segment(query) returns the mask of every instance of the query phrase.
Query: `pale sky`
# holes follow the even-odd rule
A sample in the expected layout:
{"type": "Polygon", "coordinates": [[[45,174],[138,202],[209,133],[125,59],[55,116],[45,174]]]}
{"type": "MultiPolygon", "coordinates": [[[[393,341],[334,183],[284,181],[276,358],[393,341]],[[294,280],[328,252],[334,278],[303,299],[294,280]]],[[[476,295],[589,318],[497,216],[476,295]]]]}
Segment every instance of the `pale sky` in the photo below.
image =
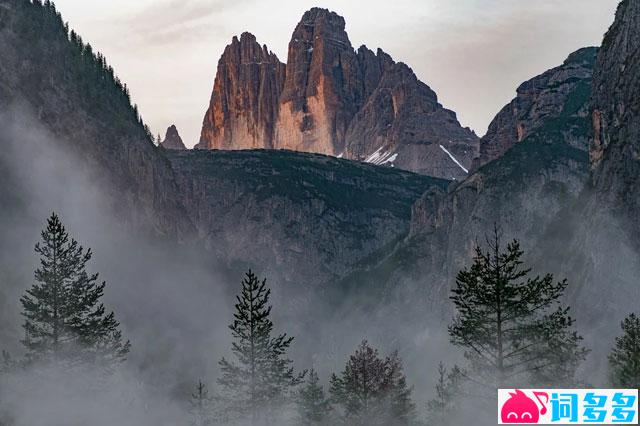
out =
{"type": "Polygon", "coordinates": [[[514,97],[516,87],[524,81],[560,63],[573,51],[581,47],[600,44],[603,34],[613,21],[618,0],[318,0],[112,0],[108,1],[56,0],[56,5],[70,25],[97,50],[102,52],[131,91],[133,102],[137,103],[145,121],[155,134],[164,132],[169,125],[176,124],[185,144],[190,147],[197,143],[204,114],[210,98],[218,59],[233,36],[249,30],[285,63],[288,43],[292,32],[305,10],[315,6],[328,8],[345,17],[347,32],[355,49],[363,43],[373,50],[380,47],[396,60],[407,63],[421,79],[437,92],[440,103],[457,112],[460,122],[483,136],[490,121],[501,108],[514,97]]]}

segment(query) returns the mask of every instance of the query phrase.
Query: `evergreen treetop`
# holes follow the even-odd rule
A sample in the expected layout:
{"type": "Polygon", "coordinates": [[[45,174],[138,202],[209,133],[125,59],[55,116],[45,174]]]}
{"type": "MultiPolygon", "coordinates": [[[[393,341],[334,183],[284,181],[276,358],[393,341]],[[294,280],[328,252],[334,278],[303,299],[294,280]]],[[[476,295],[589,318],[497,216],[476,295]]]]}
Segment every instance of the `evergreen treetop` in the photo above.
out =
{"type": "Polygon", "coordinates": [[[293,399],[293,390],[302,380],[305,373],[295,374],[291,360],[285,356],[294,338],[283,334],[273,336],[273,323],[270,318],[272,308],[269,304],[270,291],[267,287],[265,278],[261,282],[254,273],[249,270],[242,282],[241,294],[236,297],[234,320],[229,327],[233,335],[232,351],[236,359],[234,363],[223,357],[219,362],[222,374],[218,381],[227,400],[225,406],[228,416],[248,417],[252,425],[267,421],[279,409],[293,399]]]}
{"type": "Polygon", "coordinates": [[[42,241],[36,244],[35,251],[40,257],[40,265],[34,272],[35,282],[20,299],[23,309],[25,337],[22,342],[27,352],[27,359],[32,361],[39,359],[77,361],[107,364],[124,361],[131,343],[123,341],[121,333],[113,312],[107,313],[101,301],[107,283],[98,281],[98,274],[89,274],[85,269],[93,254],[90,249],[85,250],[68,233],[55,213],[48,219],[46,228],[41,233],[42,241]]]}
{"type": "Polygon", "coordinates": [[[355,352],[346,363],[345,368],[339,376],[334,374],[330,380],[330,391],[332,403],[341,408],[341,412],[345,424],[354,425],[407,425],[413,420],[415,407],[411,400],[411,390],[407,385],[402,369],[402,364],[396,352],[385,358],[380,357],[377,350],[371,347],[365,339],[358,347],[355,352]]]}
{"type": "Polygon", "coordinates": [[[582,339],[574,329],[574,321],[568,314],[569,308],[561,305],[560,299],[567,286],[566,279],[555,283],[551,273],[544,276],[531,276],[531,270],[523,265],[523,252],[518,241],[514,240],[502,247],[500,231],[496,228],[491,238],[487,239],[488,250],[484,250],[477,243],[472,265],[458,273],[451,298],[457,310],[457,315],[449,329],[452,342],[466,349],[465,355],[471,364],[470,373],[477,375],[478,381],[493,387],[498,387],[528,383],[539,385],[561,384],[572,385],[577,366],[586,357],[587,351],[579,345],[582,339]]]}
{"type": "Polygon", "coordinates": [[[326,397],[317,373],[314,369],[310,369],[305,383],[299,392],[298,399],[298,407],[299,425],[312,426],[328,425],[331,408],[329,400],[326,397]]]}
{"type": "Polygon", "coordinates": [[[616,387],[627,388],[640,388],[640,318],[634,312],[623,320],[621,324],[623,334],[615,339],[615,344],[614,348],[609,356],[609,362],[612,385],[616,387]]]}

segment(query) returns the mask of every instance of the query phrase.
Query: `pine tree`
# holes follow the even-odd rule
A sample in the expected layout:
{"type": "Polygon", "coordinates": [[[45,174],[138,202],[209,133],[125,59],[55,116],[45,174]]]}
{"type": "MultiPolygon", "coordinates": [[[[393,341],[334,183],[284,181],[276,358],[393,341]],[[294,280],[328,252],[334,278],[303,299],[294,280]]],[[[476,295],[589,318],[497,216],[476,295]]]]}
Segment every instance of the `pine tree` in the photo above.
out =
{"type": "Polygon", "coordinates": [[[341,408],[345,424],[354,425],[405,425],[410,423],[414,416],[414,406],[410,399],[411,389],[407,387],[406,380],[402,371],[402,365],[396,353],[383,359],[379,356],[378,351],[370,346],[365,339],[358,347],[353,355],[351,355],[343,371],[340,376],[332,375],[330,382],[330,392],[332,402],[341,408]]]}
{"type": "Polygon", "coordinates": [[[223,358],[219,362],[222,375],[218,380],[226,399],[226,416],[247,417],[252,425],[265,424],[276,411],[291,400],[295,386],[301,383],[305,373],[295,374],[291,360],[285,356],[294,338],[283,334],[272,338],[273,326],[270,316],[272,308],[269,304],[270,290],[266,285],[266,279],[261,281],[249,269],[242,283],[242,289],[235,305],[234,321],[229,327],[233,335],[232,351],[237,359],[235,363],[223,358]]]}
{"type": "Polygon", "coordinates": [[[612,352],[609,356],[609,361],[612,385],[616,387],[625,388],[640,388],[640,318],[633,313],[623,320],[621,327],[624,333],[615,339],[615,346],[612,352]]]}
{"type": "Polygon", "coordinates": [[[477,244],[472,266],[458,273],[455,288],[451,297],[458,312],[449,330],[452,342],[466,349],[465,356],[470,363],[470,374],[475,374],[478,383],[483,383],[491,387],[503,387],[527,382],[537,385],[569,385],[573,383],[575,371],[578,365],[586,356],[587,350],[580,346],[581,338],[573,328],[575,322],[568,314],[569,308],[561,306],[559,300],[568,284],[566,280],[555,283],[552,275],[530,277],[530,269],[523,267],[522,258],[523,254],[518,241],[514,240],[503,250],[500,233],[496,227],[491,239],[487,238],[488,250],[484,250],[477,244]]]}
{"type": "Polygon", "coordinates": [[[415,405],[412,401],[411,396],[412,389],[407,385],[406,377],[404,376],[402,362],[396,351],[387,360],[386,384],[384,387],[388,393],[387,399],[389,406],[389,413],[391,417],[389,425],[408,425],[412,423],[415,417],[415,405]]]}
{"type": "Polygon", "coordinates": [[[35,283],[20,299],[23,309],[25,337],[22,342],[27,352],[27,359],[31,361],[39,359],[79,361],[108,365],[123,361],[130,348],[130,342],[124,342],[113,312],[107,314],[104,306],[100,301],[107,283],[98,281],[98,274],[88,274],[85,267],[93,255],[90,249],[84,250],[67,232],[55,212],[48,220],[46,229],[41,232],[42,241],[36,244],[35,251],[40,257],[40,267],[35,270],[35,283]]]}
{"type": "Polygon", "coordinates": [[[315,370],[310,369],[307,379],[298,396],[298,407],[299,423],[301,426],[322,425],[328,425],[331,410],[330,403],[326,397],[323,388],[319,382],[319,378],[315,370]]]}
{"type": "Polygon", "coordinates": [[[206,385],[199,381],[196,387],[195,392],[191,394],[190,402],[190,413],[191,417],[190,426],[207,426],[213,424],[212,419],[212,413],[213,409],[212,404],[212,399],[209,395],[206,385]]]}
{"type": "Polygon", "coordinates": [[[438,369],[438,380],[436,384],[436,398],[427,402],[427,417],[429,425],[437,426],[444,425],[449,420],[454,409],[455,399],[459,392],[462,379],[462,372],[456,365],[449,372],[446,368],[443,363],[440,363],[438,369]]]}

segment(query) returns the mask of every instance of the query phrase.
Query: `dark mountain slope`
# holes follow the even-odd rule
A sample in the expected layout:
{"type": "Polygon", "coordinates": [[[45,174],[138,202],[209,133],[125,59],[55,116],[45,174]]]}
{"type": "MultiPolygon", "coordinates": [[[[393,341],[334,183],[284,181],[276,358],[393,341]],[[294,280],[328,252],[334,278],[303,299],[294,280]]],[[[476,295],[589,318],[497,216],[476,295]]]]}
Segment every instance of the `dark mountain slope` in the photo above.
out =
{"type": "Polygon", "coordinates": [[[635,241],[640,241],[640,230],[636,227],[640,217],[640,2],[633,0],[625,0],[619,4],[615,21],[605,37],[598,59],[594,81],[593,108],[593,125],[594,137],[590,152],[592,162],[594,186],[599,201],[613,208],[617,217],[636,225],[631,235],[635,241]]]}
{"type": "Polygon", "coordinates": [[[577,277],[578,285],[573,296],[581,306],[588,307],[593,325],[612,333],[611,319],[619,320],[629,312],[640,309],[640,285],[637,280],[640,275],[640,233],[638,223],[640,216],[640,2],[633,0],[620,2],[614,22],[605,36],[599,52],[594,72],[592,104],[592,140],[590,146],[591,182],[577,204],[566,209],[558,218],[548,234],[548,243],[542,250],[557,254],[549,260],[556,269],[569,271],[577,277]]]}
{"type": "Polygon", "coordinates": [[[252,151],[193,151],[171,152],[167,154],[177,174],[182,200],[207,247],[228,261],[242,260],[270,270],[287,281],[319,282],[342,275],[358,260],[407,235],[411,216],[411,206],[425,190],[434,187],[443,190],[448,185],[447,181],[387,168],[382,168],[321,155],[279,151],[256,150],[252,151]]]}
{"type": "MultiPolygon", "coordinates": [[[[1,0],[0,6],[0,113],[14,115],[9,120],[19,120],[22,113],[32,115],[61,144],[60,148],[76,156],[95,179],[104,181],[103,187],[118,217],[133,228],[174,239],[188,235],[192,229],[179,202],[171,166],[160,151],[155,148],[147,131],[142,123],[136,108],[132,107],[127,89],[117,78],[102,56],[94,53],[89,45],[84,44],[78,35],[68,29],[52,4],[19,0],[1,0]]],[[[0,152],[8,153],[9,149],[0,148],[0,152]]],[[[11,162],[10,157],[2,160],[11,162]]]]}
{"type": "MultiPolygon", "coordinates": [[[[499,157],[476,170],[469,178],[445,191],[432,190],[424,194],[413,207],[410,236],[391,252],[381,252],[352,276],[348,277],[344,282],[358,282],[364,287],[370,279],[384,292],[409,291],[413,295],[406,300],[421,300],[423,305],[448,316],[449,304],[442,304],[458,270],[469,261],[474,243],[483,239],[497,224],[507,238],[520,238],[526,250],[536,247],[548,224],[552,222],[559,212],[578,198],[588,180],[589,172],[587,151],[590,129],[589,104],[592,70],[597,49],[591,47],[572,54],[563,65],[553,70],[554,79],[545,78],[546,86],[538,88],[541,94],[534,99],[541,105],[531,104],[530,109],[553,104],[553,113],[548,114],[533,130],[499,157]],[[403,281],[410,290],[397,285],[403,281]],[[578,67],[581,78],[576,77],[578,67]],[[361,281],[358,276],[368,277],[361,281]]],[[[492,124],[493,128],[504,122],[504,109],[492,124]]]]}

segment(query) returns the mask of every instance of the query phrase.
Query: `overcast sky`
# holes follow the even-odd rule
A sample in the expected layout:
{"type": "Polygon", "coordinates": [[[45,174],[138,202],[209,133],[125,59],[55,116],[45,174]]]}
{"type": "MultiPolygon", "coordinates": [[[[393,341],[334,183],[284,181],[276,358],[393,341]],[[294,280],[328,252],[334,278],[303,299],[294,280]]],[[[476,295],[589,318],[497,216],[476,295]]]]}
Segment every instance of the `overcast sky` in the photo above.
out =
{"type": "Polygon", "coordinates": [[[345,17],[348,33],[354,48],[365,43],[370,49],[382,48],[396,60],[407,63],[421,79],[436,91],[442,104],[457,112],[460,122],[483,135],[492,117],[514,96],[516,87],[523,81],[561,63],[569,53],[581,47],[600,44],[603,34],[612,22],[618,0],[324,0],[320,2],[303,0],[113,0],[108,1],[56,0],[56,5],[70,25],[107,58],[123,81],[130,87],[132,97],[154,133],[164,133],[168,125],[175,123],[187,146],[192,146],[198,141],[201,124],[211,94],[217,62],[225,46],[233,36],[248,31],[256,35],[258,42],[265,44],[285,63],[288,42],[294,28],[304,11],[314,6],[326,7],[345,17]]]}

